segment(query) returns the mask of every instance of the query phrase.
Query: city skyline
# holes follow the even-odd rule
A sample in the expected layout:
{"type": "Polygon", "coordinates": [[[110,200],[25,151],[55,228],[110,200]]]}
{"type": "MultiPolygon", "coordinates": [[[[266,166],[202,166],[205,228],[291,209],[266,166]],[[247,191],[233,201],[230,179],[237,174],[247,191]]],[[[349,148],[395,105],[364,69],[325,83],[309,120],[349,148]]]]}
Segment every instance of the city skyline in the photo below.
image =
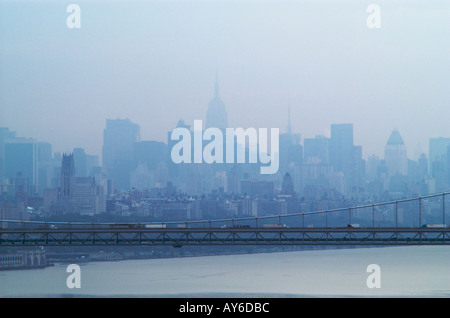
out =
{"type": "Polygon", "coordinates": [[[428,153],[428,138],[450,136],[446,120],[450,115],[448,40],[449,34],[448,21],[449,3],[445,1],[427,5],[417,0],[399,4],[380,0],[382,23],[381,29],[369,29],[366,24],[368,5],[372,2],[348,1],[345,5],[326,1],[316,5],[305,1],[219,1],[212,3],[202,1],[138,2],[125,6],[118,2],[113,6],[103,2],[78,1],[81,9],[82,24],[80,29],[68,29],[66,25],[66,4],[51,1],[37,4],[5,1],[1,3],[0,78],[1,126],[10,128],[23,136],[33,136],[39,140],[51,142],[57,152],[67,152],[81,145],[87,152],[101,156],[102,132],[107,118],[128,118],[141,126],[141,139],[167,142],[167,134],[181,118],[190,125],[197,119],[204,120],[208,105],[214,95],[214,82],[217,70],[221,98],[226,107],[229,127],[274,127],[285,133],[290,107],[292,132],[300,133],[303,139],[321,135],[330,136],[330,125],[334,123],[354,123],[355,144],[362,145],[363,157],[368,158],[372,153],[382,157],[384,145],[393,130],[398,129],[408,149],[408,157],[415,158],[422,152],[428,153]]]}
{"type": "MultiPolygon", "coordinates": [[[[55,149],[54,144],[47,140],[40,140],[33,136],[24,136],[18,131],[5,126],[0,128],[8,129],[11,133],[15,133],[17,135],[12,139],[25,140],[33,140],[37,143],[47,143],[52,145],[52,155],[59,154],[59,155],[71,153],[76,149],[90,150],[81,143],[78,143],[72,148],[66,145],[65,150],[55,149]]],[[[385,146],[389,143],[392,133],[398,133],[403,139],[403,135],[396,127],[389,132],[384,143],[378,146],[382,149],[380,153],[368,153],[362,158],[365,160],[374,155],[382,159],[385,157],[385,146]]],[[[319,138],[325,138],[329,140],[331,136],[331,132],[329,128],[330,133],[326,135],[321,134],[305,137],[301,133],[291,132],[292,135],[301,135],[300,145],[304,146],[305,139],[309,140],[319,138]]],[[[405,144],[408,154],[406,158],[416,160],[423,154],[428,156],[429,150],[425,151],[421,148],[421,153],[417,152],[413,155],[411,155],[411,149],[405,144]]],[[[140,141],[149,141],[162,142],[168,146],[167,133],[178,127],[175,125],[166,131],[166,139],[161,140],[140,138],[140,141]]],[[[97,156],[100,163],[103,160],[102,149],[104,145],[102,136],[102,143],[100,144],[98,152],[88,152],[90,155],[97,156]]],[[[117,120],[122,121],[127,121],[141,128],[139,124],[130,120],[129,118],[106,118],[105,122],[117,120]]],[[[432,139],[446,139],[450,138],[446,136],[437,136],[428,138],[428,142],[426,144],[426,149],[429,149],[429,141],[432,139]]],[[[183,124],[192,129],[194,122],[190,123],[186,123],[184,120],[180,119],[183,124]]],[[[331,123],[330,126],[335,125],[355,125],[352,123],[331,123]]],[[[286,129],[280,128],[280,134],[289,134],[286,129]]],[[[103,131],[106,127],[106,125],[101,130],[101,134],[103,137],[103,131]]],[[[232,128],[250,128],[248,127],[229,127],[232,128]]],[[[361,145],[364,154],[364,144],[361,145]]],[[[358,139],[357,133],[355,133],[355,138],[358,139]]]]}
{"type": "MultiPolygon", "coordinates": [[[[392,133],[396,131],[400,133],[403,139],[411,141],[409,145],[405,142],[407,153],[407,158],[417,160],[423,154],[429,154],[429,140],[435,138],[446,138],[450,137],[450,130],[448,135],[424,136],[422,142],[417,141],[414,147],[413,144],[415,142],[406,136],[395,126],[391,130],[381,131],[377,131],[382,135],[386,136],[385,141],[375,145],[361,144],[363,152],[363,159],[368,159],[372,154],[384,159],[385,147],[392,133]],[[366,149],[377,149],[377,152],[371,152],[366,149]]],[[[54,149],[54,153],[68,153],[77,148],[82,148],[89,151],[91,155],[95,155],[99,157],[100,163],[103,159],[102,157],[103,137],[103,131],[106,127],[106,125],[99,127],[99,131],[94,135],[102,135],[101,142],[94,147],[90,147],[74,140],[73,146],[52,143],[51,140],[41,140],[34,136],[25,136],[11,127],[3,126],[18,134],[17,138],[33,138],[40,142],[48,142],[60,148],[54,149]]],[[[280,133],[300,134],[301,137],[300,144],[304,145],[304,139],[309,139],[319,137],[331,138],[331,132],[330,127],[335,124],[351,124],[357,127],[360,125],[350,122],[333,122],[329,123],[328,127],[324,127],[323,131],[316,134],[308,135],[304,135],[301,130],[291,124],[294,119],[291,114],[291,105],[286,105],[285,124],[280,127],[271,127],[280,129],[280,133]]],[[[192,121],[186,121],[184,118],[174,119],[173,125],[154,136],[150,136],[146,135],[142,140],[156,141],[161,142],[168,143],[167,136],[167,132],[173,130],[176,126],[177,122],[181,121],[188,126],[193,126],[195,120],[208,120],[208,114],[209,110],[208,103],[205,103],[205,114],[199,116],[193,117],[192,121]],[[161,134],[164,136],[161,139],[155,138],[161,134]]],[[[103,122],[108,122],[108,120],[130,120],[129,117],[120,117],[116,118],[106,117],[103,122]]],[[[209,105],[215,101],[217,97],[217,80],[216,78],[215,89],[215,93],[211,94],[212,98],[209,103],[209,105]]],[[[145,130],[145,126],[138,121],[131,120],[135,124],[139,126],[141,130],[145,130]]],[[[234,126],[228,125],[229,128],[248,128],[251,126],[234,126]]],[[[356,131],[355,136],[355,140],[361,140],[361,137],[356,131]]],[[[226,111],[227,107],[219,98],[226,111]]]]}
{"type": "Polygon", "coordinates": [[[276,313],[281,307],[270,298],[416,296],[450,296],[448,271],[450,231],[450,0],[127,0],[0,0],[0,297],[119,297],[178,298],[173,304],[158,301],[165,313],[276,313]],[[210,297],[229,298],[236,294],[242,300],[211,303],[210,297]]]}
{"type": "MultiPolygon", "coordinates": [[[[11,132],[17,134],[14,138],[23,139],[32,139],[37,142],[48,143],[52,145],[53,154],[58,154],[71,153],[75,149],[81,149],[88,150],[90,155],[98,156],[100,163],[103,159],[102,152],[104,145],[104,129],[106,129],[108,121],[127,121],[137,126],[140,131],[142,127],[139,122],[131,121],[130,118],[105,118],[105,126],[99,129],[102,136],[100,145],[96,147],[97,151],[92,152],[92,150],[79,142],[75,143],[73,147],[65,145],[64,150],[53,147],[55,146],[50,140],[41,140],[33,136],[23,136],[20,131],[15,130],[10,127],[3,126],[2,128],[7,128],[11,132]]],[[[305,139],[309,140],[317,138],[322,138],[331,139],[331,126],[336,125],[350,125],[355,126],[355,124],[350,122],[340,123],[330,123],[329,127],[325,130],[326,134],[319,134],[308,136],[304,136],[301,132],[297,132],[290,123],[292,119],[290,116],[286,121],[286,126],[280,128],[280,134],[285,134],[300,135],[300,145],[304,146],[305,139]]],[[[366,145],[360,144],[362,148],[363,154],[362,158],[365,160],[374,155],[380,158],[384,159],[385,155],[385,147],[392,138],[392,134],[395,133],[400,136],[401,140],[405,139],[404,134],[395,127],[390,132],[382,132],[387,136],[384,142],[376,146],[380,149],[379,153],[370,153],[364,150],[366,145]]],[[[444,136],[441,135],[432,137],[425,138],[425,147],[417,147],[413,149],[404,142],[405,147],[406,145],[407,158],[415,160],[419,159],[422,154],[428,155],[430,151],[429,147],[431,139],[445,139],[450,138],[450,136],[444,136]]],[[[168,145],[167,133],[178,127],[176,124],[164,131],[165,137],[160,140],[153,138],[144,138],[140,137],[139,140],[144,141],[151,141],[162,142],[168,145]]],[[[203,120],[201,119],[195,119],[191,122],[187,122],[181,118],[177,121],[192,129],[195,120],[203,120]]],[[[354,136],[355,140],[361,140],[357,132],[354,132],[354,136]]],[[[242,127],[228,127],[231,128],[252,128],[249,126],[244,126],[242,127]]]]}

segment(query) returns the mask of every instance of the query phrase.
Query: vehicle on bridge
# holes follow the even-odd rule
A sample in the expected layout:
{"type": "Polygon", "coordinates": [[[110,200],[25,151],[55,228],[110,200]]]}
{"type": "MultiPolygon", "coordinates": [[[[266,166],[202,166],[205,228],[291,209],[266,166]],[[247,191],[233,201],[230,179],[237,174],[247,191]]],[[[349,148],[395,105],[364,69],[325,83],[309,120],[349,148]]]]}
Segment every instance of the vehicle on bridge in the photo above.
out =
{"type": "Polygon", "coordinates": [[[38,226],[38,229],[42,230],[49,229],[58,229],[58,227],[56,225],[52,224],[42,224],[38,226]]]}
{"type": "Polygon", "coordinates": [[[114,224],[110,224],[109,227],[113,229],[142,229],[161,228],[166,228],[167,226],[166,224],[162,223],[155,223],[141,224],[123,223],[125,224],[116,223],[114,224]]]}
{"type": "Polygon", "coordinates": [[[421,227],[430,228],[445,228],[447,227],[446,224],[425,224],[421,227]]]}
{"type": "Polygon", "coordinates": [[[287,228],[289,227],[285,224],[280,224],[277,223],[273,224],[263,224],[262,227],[265,228],[287,228]]]}
{"type": "Polygon", "coordinates": [[[234,225],[230,226],[224,225],[220,227],[222,228],[244,228],[242,229],[247,228],[251,228],[251,226],[247,224],[240,224],[238,225],[234,225]]]}
{"type": "Polygon", "coordinates": [[[166,224],[162,223],[148,223],[150,224],[146,224],[143,226],[147,229],[158,228],[166,228],[167,226],[166,224]]]}

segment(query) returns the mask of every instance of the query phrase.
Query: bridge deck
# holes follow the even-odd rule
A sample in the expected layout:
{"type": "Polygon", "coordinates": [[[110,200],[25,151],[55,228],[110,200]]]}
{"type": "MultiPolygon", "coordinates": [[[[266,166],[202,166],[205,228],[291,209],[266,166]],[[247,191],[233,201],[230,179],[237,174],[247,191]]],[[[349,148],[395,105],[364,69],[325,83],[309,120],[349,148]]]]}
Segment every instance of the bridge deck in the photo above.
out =
{"type": "Polygon", "coordinates": [[[88,246],[103,246],[126,245],[130,246],[143,245],[167,245],[171,246],[194,245],[439,245],[450,244],[450,229],[445,228],[309,228],[297,227],[299,228],[186,228],[180,229],[172,228],[150,229],[92,229],[88,228],[68,229],[0,229],[0,246],[88,246]]]}

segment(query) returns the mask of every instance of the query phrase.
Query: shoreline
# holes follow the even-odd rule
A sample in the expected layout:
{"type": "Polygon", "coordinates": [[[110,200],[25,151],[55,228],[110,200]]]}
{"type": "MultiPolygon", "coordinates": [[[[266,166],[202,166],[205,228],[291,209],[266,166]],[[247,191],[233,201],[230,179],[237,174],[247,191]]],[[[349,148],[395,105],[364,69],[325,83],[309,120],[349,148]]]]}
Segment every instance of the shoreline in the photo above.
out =
{"type": "MultiPolygon", "coordinates": [[[[133,260],[155,260],[181,258],[190,258],[216,256],[235,256],[242,255],[265,254],[297,252],[343,250],[364,249],[372,248],[393,247],[391,246],[331,246],[333,247],[322,246],[318,248],[314,246],[310,248],[304,248],[304,245],[300,248],[283,246],[283,248],[278,247],[268,248],[259,248],[252,251],[228,251],[220,252],[216,251],[200,252],[195,253],[191,252],[181,254],[163,255],[150,253],[146,254],[125,255],[118,252],[104,252],[82,253],[84,254],[88,254],[88,257],[82,258],[77,257],[60,259],[47,256],[48,263],[44,265],[32,267],[20,267],[0,269],[0,272],[7,271],[42,269],[58,265],[69,264],[88,264],[98,262],[115,262],[133,260]]],[[[62,254],[67,255],[67,253],[52,253],[49,255],[55,255],[62,254]]]]}

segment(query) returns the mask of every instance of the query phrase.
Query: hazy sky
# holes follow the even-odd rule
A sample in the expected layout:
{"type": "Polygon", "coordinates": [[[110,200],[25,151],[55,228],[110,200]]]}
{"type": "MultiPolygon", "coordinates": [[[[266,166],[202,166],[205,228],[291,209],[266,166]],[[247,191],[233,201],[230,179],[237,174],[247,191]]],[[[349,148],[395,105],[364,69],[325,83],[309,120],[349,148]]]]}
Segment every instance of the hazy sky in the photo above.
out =
{"type": "Polygon", "coordinates": [[[141,126],[141,139],[166,141],[168,131],[174,128],[179,118],[192,125],[194,119],[205,119],[208,103],[213,98],[216,69],[218,73],[221,97],[227,108],[229,126],[234,127],[279,127],[282,132],[286,130],[288,109],[290,104],[293,131],[308,139],[318,134],[329,136],[331,123],[354,123],[355,144],[362,145],[364,158],[373,153],[382,157],[385,144],[393,129],[397,128],[405,141],[409,157],[414,158],[417,147],[427,152],[429,137],[450,137],[450,0],[368,1],[237,0],[85,1],[35,1],[0,0],[0,125],[16,131],[18,135],[52,143],[55,151],[70,151],[77,147],[84,147],[88,153],[100,155],[106,118],[128,118],[141,126]],[[378,4],[381,10],[381,29],[369,29],[366,24],[367,8],[370,3],[378,4]],[[81,7],[81,29],[68,29],[66,7],[73,2],[81,7]]]}

